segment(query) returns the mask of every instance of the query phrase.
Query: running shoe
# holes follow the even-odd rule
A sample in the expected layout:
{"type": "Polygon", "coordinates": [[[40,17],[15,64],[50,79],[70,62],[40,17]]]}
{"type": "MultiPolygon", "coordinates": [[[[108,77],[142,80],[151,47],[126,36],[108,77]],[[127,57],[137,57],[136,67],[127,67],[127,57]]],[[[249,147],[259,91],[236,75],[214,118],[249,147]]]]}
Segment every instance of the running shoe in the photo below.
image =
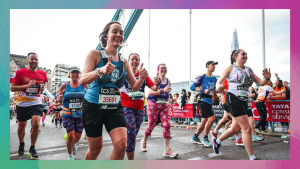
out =
{"type": "Polygon", "coordinates": [[[203,144],[198,137],[193,136],[192,140],[190,141],[193,143],[199,144],[203,144]]]}
{"type": "Polygon", "coordinates": [[[146,145],[147,144],[143,142],[143,138],[141,141],[141,151],[143,152],[147,152],[146,145]]]}
{"type": "Polygon", "coordinates": [[[257,128],[255,128],[255,132],[261,134],[261,131],[257,128]]]}
{"type": "Polygon", "coordinates": [[[60,128],[62,128],[62,125],[60,123],[60,128]]]}
{"type": "Polygon", "coordinates": [[[83,137],[83,139],[87,139],[87,135],[85,134],[83,137]]]}
{"type": "Polygon", "coordinates": [[[256,135],[254,135],[253,134],[252,139],[253,142],[258,141],[263,141],[265,139],[262,137],[260,137],[256,135]]]}
{"type": "Polygon", "coordinates": [[[213,146],[212,146],[215,153],[218,154],[219,154],[219,146],[220,148],[221,144],[219,144],[216,142],[217,138],[212,137],[213,142],[213,146]]]}
{"type": "Polygon", "coordinates": [[[236,137],[233,136],[229,137],[229,140],[234,140],[235,138],[236,137]]]}
{"type": "Polygon", "coordinates": [[[169,151],[164,150],[163,156],[166,157],[174,158],[178,156],[178,153],[174,153],[173,150],[169,149],[169,151]]]}
{"type": "Polygon", "coordinates": [[[260,160],[260,159],[256,157],[257,158],[252,159],[255,160],[260,160]]]}
{"type": "Polygon", "coordinates": [[[57,124],[55,127],[58,128],[57,124]]]}
{"type": "Polygon", "coordinates": [[[41,132],[41,130],[39,130],[39,135],[41,132]]]}
{"type": "Polygon", "coordinates": [[[64,138],[65,141],[67,141],[68,135],[69,134],[65,133],[64,138]]]}
{"type": "Polygon", "coordinates": [[[31,158],[32,159],[39,158],[39,157],[35,149],[36,148],[30,148],[29,151],[29,155],[31,158]]]}
{"type": "Polygon", "coordinates": [[[19,155],[24,155],[24,153],[25,143],[22,147],[22,145],[19,145],[19,147],[17,155],[18,155],[21,156],[19,155]]]}
{"type": "Polygon", "coordinates": [[[244,146],[242,138],[238,138],[240,139],[237,141],[236,140],[236,145],[239,146],[244,146]]]}
{"type": "Polygon", "coordinates": [[[78,149],[77,148],[76,144],[74,144],[73,149],[73,155],[76,155],[78,149]]]}
{"type": "Polygon", "coordinates": [[[217,133],[213,132],[215,131],[214,130],[210,131],[210,134],[215,138],[217,138],[217,133]]]}
{"type": "Polygon", "coordinates": [[[74,160],[74,157],[72,156],[67,158],[69,159],[67,160],[74,160]]]}
{"type": "Polygon", "coordinates": [[[211,147],[212,145],[208,139],[209,138],[204,138],[203,141],[202,141],[205,147],[211,147]]]}
{"type": "Polygon", "coordinates": [[[45,126],[45,123],[42,123],[43,126],[45,126]]]}

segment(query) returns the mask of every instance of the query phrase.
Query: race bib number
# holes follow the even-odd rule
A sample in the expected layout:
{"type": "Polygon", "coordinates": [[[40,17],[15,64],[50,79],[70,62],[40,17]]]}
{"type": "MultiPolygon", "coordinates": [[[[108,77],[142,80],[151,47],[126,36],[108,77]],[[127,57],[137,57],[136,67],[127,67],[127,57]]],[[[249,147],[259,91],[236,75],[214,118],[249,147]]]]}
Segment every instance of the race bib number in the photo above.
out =
{"type": "Polygon", "coordinates": [[[99,98],[98,105],[99,103],[99,109],[109,109],[107,110],[117,109],[119,105],[120,97],[120,93],[118,89],[119,88],[107,87],[100,87],[99,98]]]}
{"type": "Polygon", "coordinates": [[[69,99],[69,108],[71,112],[81,111],[82,107],[82,99],[76,98],[74,99],[69,99]]]}
{"type": "Polygon", "coordinates": [[[249,94],[248,87],[242,86],[237,86],[238,97],[247,98],[248,98],[249,94]]]}
{"type": "Polygon", "coordinates": [[[39,85],[32,85],[32,86],[26,89],[26,95],[31,96],[37,96],[39,93],[39,85]]]}

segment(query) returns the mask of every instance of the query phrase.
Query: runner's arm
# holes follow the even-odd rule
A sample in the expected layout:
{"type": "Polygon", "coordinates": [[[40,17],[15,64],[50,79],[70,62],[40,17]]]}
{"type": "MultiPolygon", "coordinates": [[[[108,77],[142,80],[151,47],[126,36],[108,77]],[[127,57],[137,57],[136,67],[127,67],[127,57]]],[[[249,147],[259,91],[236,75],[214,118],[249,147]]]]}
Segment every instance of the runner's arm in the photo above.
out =
{"type": "Polygon", "coordinates": [[[231,73],[233,68],[231,67],[233,66],[228,66],[222,73],[221,77],[219,79],[216,84],[216,89],[218,90],[219,87],[223,82],[230,74],[231,73]]]}
{"type": "Polygon", "coordinates": [[[22,85],[18,85],[14,83],[10,83],[10,88],[11,92],[21,91],[30,87],[30,84],[22,85]]]}
{"type": "Polygon", "coordinates": [[[255,80],[255,83],[261,86],[265,86],[263,85],[267,84],[268,80],[262,79],[264,80],[260,79],[253,71],[253,76],[255,77],[254,82],[255,80]]]}
{"type": "Polygon", "coordinates": [[[139,77],[139,78],[137,81],[133,74],[132,70],[131,70],[129,65],[127,61],[127,59],[124,59],[126,67],[126,71],[128,72],[127,78],[126,78],[129,84],[132,88],[133,90],[138,91],[142,85],[144,80],[144,78],[139,77]]]}
{"type": "Polygon", "coordinates": [[[99,77],[94,71],[94,70],[100,61],[101,58],[100,53],[99,51],[95,50],[91,50],[87,56],[85,62],[84,68],[80,79],[82,85],[90,84],[91,83],[99,77]]]}

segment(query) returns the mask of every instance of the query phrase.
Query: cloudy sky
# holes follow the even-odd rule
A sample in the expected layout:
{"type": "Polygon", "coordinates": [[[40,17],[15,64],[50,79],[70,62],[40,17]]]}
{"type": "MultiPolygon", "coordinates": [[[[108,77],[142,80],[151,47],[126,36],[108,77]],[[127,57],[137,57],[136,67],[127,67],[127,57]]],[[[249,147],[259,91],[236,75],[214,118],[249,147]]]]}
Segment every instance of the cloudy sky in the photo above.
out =
{"type": "MultiPolygon", "coordinates": [[[[112,18],[116,10],[99,9],[95,10],[48,10],[40,9],[20,10],[14,9],[10,11],[10,54],[28,55],[27,53],[33,51],[37,52],[40,57],[39,65],[48,69],[54,70],[55,64],[65,64],[73,66],[78,66],[83,69],[85,58],[89,51],[96,48],[99,41],[98,37],[103,28],[112,18]]],[[[263,68],[262,57],[262,10],[214,10],[203,9],[199,10],[192,10],[192,34],[191,39],[192,43],[191,48],[192,53],[191,76],[193,80],[198,75],[206,72],[205,64],[209,59],[220,62],[213,74],[218,75],[230,64],[230,52],[233,33],[233,29],[237,29],[239,44],[240,48],[245,50],[248,54],[248,60],[246,64],[252,68],[256,74],[262,77],[261,73],[263,68]]],[[[156,73],[158,63],[166,63],[168,68],[168,72],[167,76],[172,82],[189,81],[189,41],[190,35],[189,9],[181,10],[151,10],[150,39],[150,69],[149,73],[152,78],[156,73]]],[[[272,80],[275,81],[274,72],[278,73],[282,80],[290,81],[290,10],[265,10],[266,52],[266,66],[271,68],[272,76],[272,80]]],[[[141,56],[141,60],[148,69],[149,29],[149,10],[144,10],[129,38],[122,54],[127,58],[129,54],[133,52],[137,53],[141,56]]],[[[125,23],[127,23],[131,10],[125,10],[125,23]]],[[[119,21],[123,24],[123,18],[119,21]]]]}

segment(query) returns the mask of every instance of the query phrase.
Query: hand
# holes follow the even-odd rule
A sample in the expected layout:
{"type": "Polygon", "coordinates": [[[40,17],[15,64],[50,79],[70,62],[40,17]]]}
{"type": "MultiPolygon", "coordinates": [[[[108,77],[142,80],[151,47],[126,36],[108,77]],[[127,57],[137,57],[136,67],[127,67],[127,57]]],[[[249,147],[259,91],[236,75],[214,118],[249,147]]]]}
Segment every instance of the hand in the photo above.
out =
{"type": "Polygon", "coordinates": [[[148,73],[146,69],[144,68],[143,67],[143,63],[142,63],[139,69],[139,73],[141,78],[145,78],[148,77],[148,73]]]}
{"type": "Polygon", "coordinates": [[[269,70],[266,68],[263,70],[262,76],[263,75],[265,79],[270,79],[271,77],[270,67],[269,70]]]}
{"type": "Polygon", "coordinates": [[[160,84],[161,82],[160,78],[157,76],[156,77],[155,75],[154,80],[156,84],[160,84]]]}
{"type": "Polygon", "coordinates": [[[164,91],[164,93],[166,93],[170,91],[171,89],[171,85],[169,84],[163,89],[164,91]]]}
{"type": "Polygon", "coordinates": [[[209,93],[211,91],[209,89],[205,89],[204,92],[205,93],[209,93]]]}
{"type": "Polygon", "coordinates": [[[31,79],[27,85],[27,89],[28,88],[32,86],[35,85],[36,80],[32,79],[32,81],[31,79]]]}
{"type": "Polygon", "coordinates": [[[219,85],[218,87],[217,85],[217,90],[219,93],[223,93],[225,88],[223,85],[219,85]]]}
{"type": "Polygon", "coordinates": [[[63,100],[64,96],[63,98],[63,94],[60,94],[58,98],[60,99],[58,100],[63,100]]]}
{"type": "Polygon", "coordinates": [[[45,87],[44,83],[40,83],[40,91],[43,92],[45,88],[45,87]]]}
{"type": "Polygon", "coordinates": [[[106,65],[100,68],[100,72],[98,73],[106,74],[110,74],[114,71],[115,67],[116,66],[112,64],[111,57],[108,57],[108,61],[106,65]]]}
{"type": "Polygon", "coordinates": [[[275,72],[275,77],[278,78],[278,74],[276,73],[275,72]]]}

